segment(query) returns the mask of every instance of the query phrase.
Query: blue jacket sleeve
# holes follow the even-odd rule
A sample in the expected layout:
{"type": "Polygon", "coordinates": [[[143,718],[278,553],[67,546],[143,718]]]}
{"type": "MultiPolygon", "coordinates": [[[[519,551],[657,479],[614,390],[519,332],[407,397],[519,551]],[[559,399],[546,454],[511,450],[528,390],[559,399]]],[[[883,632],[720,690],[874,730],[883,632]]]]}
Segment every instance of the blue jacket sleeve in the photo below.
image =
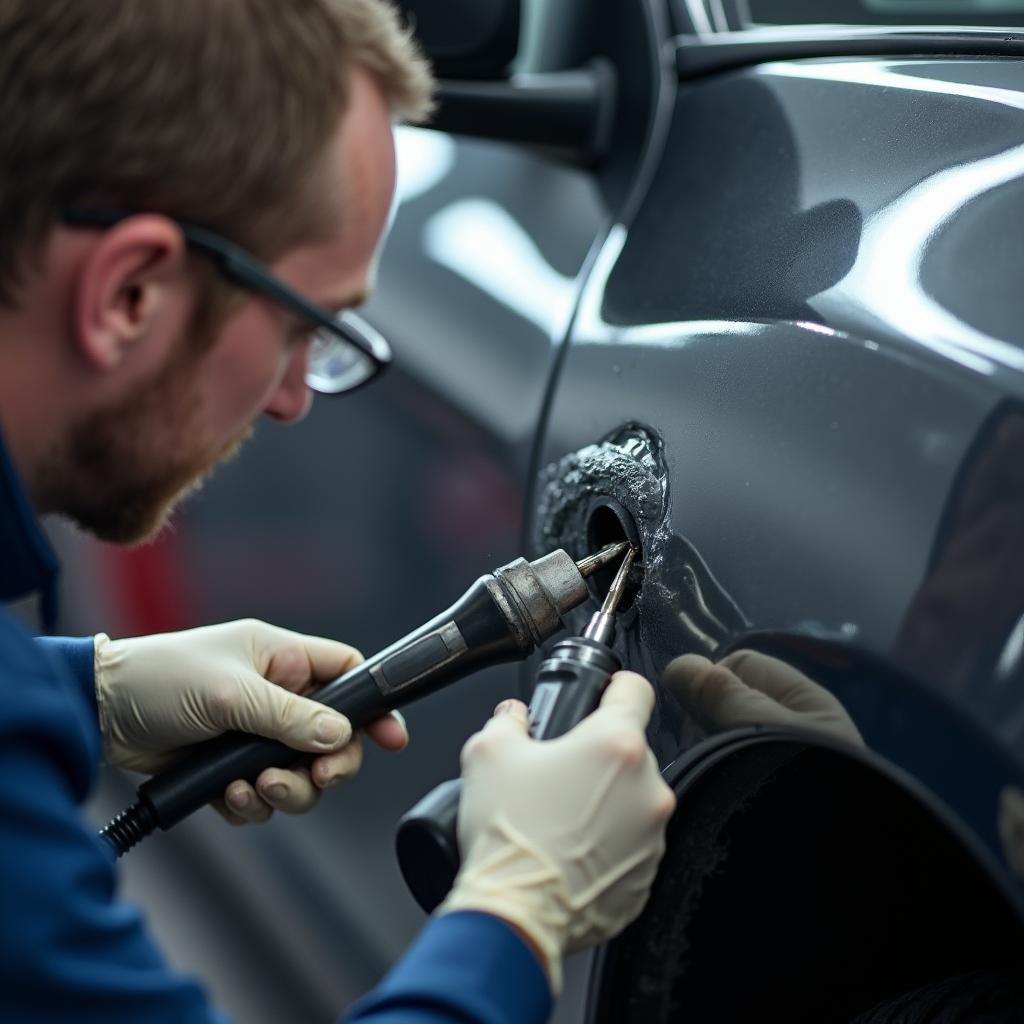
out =
{"type": "Polygon", "coordinates": [[[51,657],[55,657],[63,661],[81,691],[84,706],[96,717],[97,713],[94,667],[94,637],[77,638],[41,636],[35,638],[37,644],[51,657]]]}
{"type": "MultiPolygon", "coordinates": [[[[137,910],[115,899],[116,879],[111,851],[82,823],[78,808],[93,784],[100,751],[94,683],[92,639],[36,638],[34,646],[10,620],[0,614],[0,821],[0,885],[3,889],[4,927],[0,931],[0,1016],[6,1022],[92,1021],[113,1024],[208,1024],[224,1020],[212,1012],[199,986],[170,972],[146,934],[137,910]]],[[[463,912],[433,920],[391,973],[345,1019],[348,1024],[544,1024],[553,1002],[545,974],[532,952],[509,926],[489,915],[463,912]]]]}
{"type": "MultiPolygon", "coordinates": [[[[0,930],[0,1018],[12,1024],[38,1024],[70,1020],[111,1024],[208,1024],[217,1020],[199,986],[171,972],[146,933],[137,910],[116,899],[113,856],[80,816],[79,807],[94,783],[100,747],[94,704],[67,669],[67,650],[59,656],[32,641],[8,616],[0,614],[0,847],[0,885],[3,926],[0,930]]],[[[91,677],[91,656],[79,645],[79,669],[91,677]]]]}
{"type": "Polygon", "coordinates": [[[458,912],[434,919],[383,982],[350,1012],[344,1024],[544,1024],[552,1010],[552,999],[548,981],[538,960],[518,935],[505,922],[484,913],[458,912]]]}

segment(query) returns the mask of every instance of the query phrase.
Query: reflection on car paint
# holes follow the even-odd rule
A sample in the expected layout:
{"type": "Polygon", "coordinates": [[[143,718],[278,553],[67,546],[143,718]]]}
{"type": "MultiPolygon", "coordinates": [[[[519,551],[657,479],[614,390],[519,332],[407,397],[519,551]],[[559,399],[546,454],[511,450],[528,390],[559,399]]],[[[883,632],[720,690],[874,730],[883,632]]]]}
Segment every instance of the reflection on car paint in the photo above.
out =
{"type": "Polygon", "coordinates": [[[909,670],[949,694],[962,697],[995,726],[1007,742],[1021,750],[1024,739],[1024,707],[1021,702],[1024,667],[1020,637],[1024,600],[1024,441],[1024,406],[1009,400],[998,406],[981,428],[953,483],[932,549],[931,563],[925,578],[909,606],[893,651],[894,657],[909,670]]]}
{"type": "MultiPolygon", "coordinates": [[[[863,247],[872,253],[872,259],[859,261],[847,279],[816,305],[826,311],[832,301],[854,301],[879,321],[975,371],[992,374],[996,362],[1018,369],[1024,367],[1024,353],[1018,347],[980,332],[954,315],[921,287],[921,268],[929,250],[929,242],[947,222],[982,195],[1024,175],[1024,146],[1015,146],[1004,151],[934,173],[869,218],[864,229],[863,247]]],[[[918,68],[922,62],[884,65],[853,62],[821,65],[795,63],[769,66],[771,75],[837,81],[957,96],[1024,109],[1024,95],[1009,89],[932,80],[899,73],[902,67],[918,68]]]]}
{"type": "Polygon", "coordinates": [[[561,337],[567,328],[575,301],[575,278],[561,274],[545,260],[535,241],[508,211],[491,200],[475,198],[460,200],[435,213],[423,227],[424,250],[433,259],[554,337],[561,337]]]}
{"type": "Polygon", "coordinates": [[[394,133],[397,159],[396,206],[404,204],[420,197],[439,185],[455,167],[456,145],[452,138],[438,132],[404,126],[397,126],[394,133]]]}
{"type": "MultiPolygon", "coordinates": [[[[602,319],[614,323],[689,320],[753,320],[768,318],[805,322],[822,319],[808,301],[844,278],[859,257],[864,209],[855,195],[844,195],[842,178],[831,175],[808,183],[805,167],[818,154],[806,152],[787,94],[768,73],[729,76],[707,89],[707,95],[681,94],[674,113],[672,131],[678,139],[701,139],[701,159],[694,159],[693,146],[669,143],[645,204],[630,227],[630,236],[603,298],[602,319]],[[733,111],[726,122],[720,115],[724,105],[733,111]],[[652,252],[666,250],[666,259],[652,258],[652,252]]],[[[817,83],[780,80],[800,101],[817,83]]]]}
{"type": "Polygon", "coordinates": [[[684,320],[668,322],[649,322],[638,324],[617,324],[608,322],[604,317],[602,308],[608,281],[619,260],[629,236],[627,228],[621,224],[615,224],[610,230],[600,249],[581,295],[577,309],[574,343],[628,343],[676,347],[684,343],[688,336],[697,337],[705,333],[726,333],[738,335],[755,335],[764,329],[762,325],[735,321],[716,321],[684,320]]]}

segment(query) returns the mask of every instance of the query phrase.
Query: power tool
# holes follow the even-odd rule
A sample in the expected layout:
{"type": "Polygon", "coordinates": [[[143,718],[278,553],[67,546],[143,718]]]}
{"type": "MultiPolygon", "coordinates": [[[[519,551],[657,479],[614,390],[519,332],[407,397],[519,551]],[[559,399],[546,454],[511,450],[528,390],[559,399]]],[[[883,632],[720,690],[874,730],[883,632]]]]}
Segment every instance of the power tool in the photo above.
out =
{"type": "MultiPolygon", "coordinates": [[[[537,740],[549,740],[565,734],[596,709],[611,677],[622,665],[610,646],[614,638],[617,613],[627,588],[637,549],[627,545],[628,550],[600,610],[594,614],[582,635],[558,642],[540,666],[529,709],[530,733],[537,740]]],[[[458,810],[461,794],[461,780],[449,780],[434,789],[400,820],[395,846],[402,874],[415,899],[427,913],[434,911],[451,889],[462,861],[458,844],[458,810]]]]}
{"type": "MultiPolygon", "coordinates": [[[[629,543],[612,544],[577,563],[562,549],[532,561],[520,558],[478,579],[456,603],[430,621],[316,692],[312,698],[345,714],[356,731],[391,710],[407,704],[488,666],[526,658],[536,647],[563,628],[562,616],[588,599],[587,578],[622,555],[629,543]]],[[[159,827],[165,831],[210,801],[221,796],[230,783],[242,778],[253,782],[264,769],[309,762],[314,755],[302,755],[277,741],[232,731],[195,746],[181,761],[138,786],[136,803],[113,819],[100,833],[119,857],[159,827]]]]}

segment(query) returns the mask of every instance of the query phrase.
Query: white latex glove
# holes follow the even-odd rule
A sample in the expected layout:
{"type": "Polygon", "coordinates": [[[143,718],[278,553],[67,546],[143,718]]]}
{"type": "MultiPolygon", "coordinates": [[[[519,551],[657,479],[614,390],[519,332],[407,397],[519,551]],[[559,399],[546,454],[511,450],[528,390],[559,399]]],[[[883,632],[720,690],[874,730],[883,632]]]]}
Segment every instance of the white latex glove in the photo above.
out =
{"type": "Polygon", "coordinates": [[[663,683],[702,727],[712,733],[743,726],[779,724],[816,730],[858,745],[864,743],[854,723],[839,701],[827,690],[784,661],[753,651],[740,649],[715,664],[700,655],[689,654],[673,660],[665,670],[663,683]]]}
{"type": "MultiPolygon", "coordinates": [[[[308,768],[268,769],[258,777],[255,788],[243,779],[230,784],[218,809],[233,824],[266,820],[275,808],[290,813],[304,813],[315,804],[322,790],[355,775],[361,766],[362,748],[346,717],[303,696],[362,662],[362,655],[350,646],[332,640],[307,636],[251,619],[180,632],[117,640],[100,633],[95,637],[95,679],[105,763],[145,773],[154,773],[176,760],[183,748],[233,729],[281,741],[298,751],[320,754],[308,768]]],[[[401,750],[408,741],[403,719],[395,713],[372,724],[366,731],[384,749],[401,750]]]]}
{"type": "Polygon", "coordinates": [[[623,672],[613,678],[598,710],[565,736],[544,742],[529,738],[526,706],[516,700],[503,703],[482,731],[468,741],[462,755],[464,785],[459,812],[459,844],[464,858],[454,889],[438,911],[479,910],[504,919],[519,931],[539,954],[556,995],[561,991],[561,956],[607,941],[640,915],[665,847],[664,828],[675,807],[675,796],[662,779],[644,733],[655,700],[651,684],[636,674],[623,672]]]}

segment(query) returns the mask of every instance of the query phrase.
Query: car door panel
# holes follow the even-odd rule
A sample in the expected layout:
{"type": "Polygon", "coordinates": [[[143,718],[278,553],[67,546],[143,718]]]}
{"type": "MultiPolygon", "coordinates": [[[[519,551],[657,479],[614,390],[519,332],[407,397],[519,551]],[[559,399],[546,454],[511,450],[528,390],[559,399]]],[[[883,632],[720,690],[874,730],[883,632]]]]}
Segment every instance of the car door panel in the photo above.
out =
{"type": "MultiPolygon", "coordinates": [[[[979,897],[976,906],[1023,905],[1001,807],[1005,791],[1024,782],[1024,683],[1019,664],[1022,601],[1016,573],[1022,551],[1021,310],[1017,285],[1024,267],[1016,207],[1024,68],[1012,61],[836,59],[759,65],[681,87],[657,174],[636,213],[611,229],[588,277],[547,411],[529,514],[533,545],[585,548],[596,498],[609,497],[637,529],[649,571],[619,643],[625,662],[656,680],[671,657],[688,651],[716,655],[747,645],[787,659],[843,699],[872,751],[934,799],[950,834],[961,837],[1003,896],[979,897]],[[654,448],[664,468],[664,500],[654,507],[629,460],[654,448]],[[707,615],[708,608],[732,606],[739,615],[707,615]]],[[[663,764],[701,748],[702,736],[661,690],[650,738],[663,764]]],[[[591,1013],[599,1013],[611,975],[640,994],[645,983],[606,964],[597,970],[591,1013]]],[[[644,949],[656,949],[665,937],[648,919],[644,949]]]]}

